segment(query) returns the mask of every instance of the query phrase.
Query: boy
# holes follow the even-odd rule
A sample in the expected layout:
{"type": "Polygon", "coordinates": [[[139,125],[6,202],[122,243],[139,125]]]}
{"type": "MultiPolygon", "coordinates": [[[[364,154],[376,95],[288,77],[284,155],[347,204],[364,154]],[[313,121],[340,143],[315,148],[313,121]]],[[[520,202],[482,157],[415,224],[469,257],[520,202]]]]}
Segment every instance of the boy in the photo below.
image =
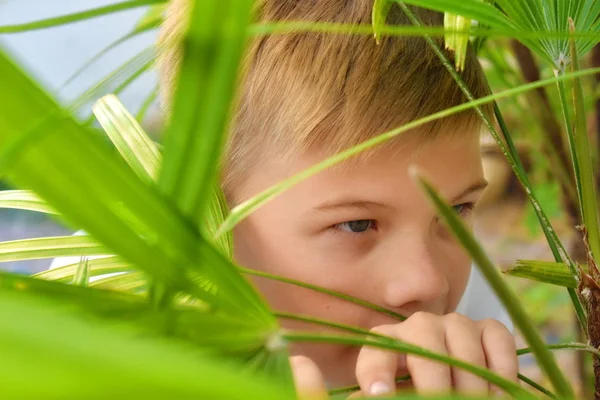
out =
{"type": "MultiPolygon", "coordinates": [[[[516,381],[517,361],[513,336],[500,322],[490,319],[475,321],[455,312],[470,277],[470,259],[441,223],[406,171],[410,165],[417,165],[446,196],[467,222],[486,184],[482,172],[479,139],[482,126],[475,112],[469,111],[427,125],[301,183],[256,211],[234,230],[235,260],[241,265],[305,281],[371,301],[408,317],[403,323],[329,296],[257,277],[255,282],[274,309],[323,318],[372,330],[488,368],[510,380],[516,381]]],[[[231,207],[283,179],[339,151],[415,119],[464,102],[464,95],[422,38],[386,37],[377,45],[372,37],[332,34],[302,33],[255,38],[247,55],[247,67],[224,161],[222,186],[231,207]]],[[[463,371],[411,355],[405,356],[368,347],[358,348],[327,345],[294,346],[292,363],[299,392],[308,398],[326,398],[325,383],[335,386],[358,383],[365,397],[392,393],[395,388],[394,377],[410,373],[415,390],[422,393],[454,391],[481,394],[492,390],[485,381],[463,371]]],[[[263,0],[258,14],[261,21],[298,20],[369,24],[373,0],[263,0]]],[[[160,59],[162,89],[167,108],[180,54],[169,49],[160,59]]],[[[474,55],[469,54],[463,79],[477,98],[488,94],[488,87],[474,55]]],[[[185,26],[186,0],[173,0],[163,30],[163,40],[185,26]]],[[[392,6],[387,24],[411,24],[397,5],[392,6]]],[[[425,24],[441,24],[441,14],[415,9],[425,24]]],[[[287,326],[315,330],[313,326],[296,323],[287,326]]]]}

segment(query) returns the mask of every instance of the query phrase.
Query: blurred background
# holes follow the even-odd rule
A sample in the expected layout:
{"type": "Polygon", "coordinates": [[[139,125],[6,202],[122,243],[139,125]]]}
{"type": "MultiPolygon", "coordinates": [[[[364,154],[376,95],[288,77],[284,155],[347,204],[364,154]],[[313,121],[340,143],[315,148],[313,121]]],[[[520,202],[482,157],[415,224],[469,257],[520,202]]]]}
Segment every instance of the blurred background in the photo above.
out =
{"type": "MultiPolygon", "coordinates": [[[[114,70],[126,62],[134,55],[153,44],[157,32],[151,31],[137,36],[116,47],[88,67],[72,81],[67,82],[81,67],[103,49],[131,31],[149,9],[144,7],[58,27],[8,35],[0,35],[0,44],[9,50],[32,75],[50,92],[56,95],[63,104],[68,105],[114,70]]],[[[115,0],[30,0],[26,1],[12,0],[0,0],[0,25],[14,24],[53,17],[113,4],[115,0]]],[[[0,209],[0,241],[67,234],[71,231],[44,214],[20,210],[0,209]]],[[[156,84],[156,73],[151,70],[143,74],[119,94],[119,98],[132,113],[138,111],[156,84]]],[[[0,263],[0,269],[16,272],[32,273],[47,269],[51,260],[41,260],[0,263]]],[[[155,131],[158,108],[155,103],[148,111],[144,126],[149,131],[155,131]]],[[[80,111],[82,119],[91,115],[91,104],[86,104],[80,111]]],[[[0,180],[0,191],[9,188],[0,180]]]]}
{"type": "MultiPolygon", "coordinates": [[[[147,12],[146,7],[63,26],[18,34],[0,35],[0,42],[51,92],[67,105],[137,53],[152,45],[156,31],[144,33],[114,48],[71,81],[68,80],[78,69],[104,48],[129,32],[147,12]]],[[[477,212],[476,223],[477,236],[500,268],[505,269],[515,264],[517,259],[535,260],[549,260],[553,259],[531,207],[503,156],[489,137],[483,137],[482,142],[486,175],[491,184],[477,212]]],[[[554,87],[521,97],[502,100],[500,104],[542,204],[552,221],[557,232],[572,254],[581,255],[580,241],[573,227],[573,215],[564,199],[560,182],[555,179],[553,159],[548,153],[548,146],[561,138],[563,128],[560,121],[553,120],[549,115],[559,115],[554,87]]],[[[559,287],[508,277],[528,308],[529,313],[544,330],[548,343],[582,340],[566,290],[559,287]]],[[[497,40],[485,46],[480,56],[494,91],[504,90],[539,78],[552,76],[552,70],[542,68],[528,50],[511,40],[497,40]]],[[[27,0],[0,0],[0,25],[12,24],[66,14],[114,3],[107,0],[27,0]]],[[[0,209],[0,241],[69,234],[73,232],[44,214],[17,210],[0,209]]],[[[144,73],[118,95],[133,115],[138,111],[156,86],[156,73],[151,70],[144,73]]],[[[580,389],[591,381],[582,371],[591,371],[591,366],[582,370],[583,354],[565,350],[556,354],[565,370],[580,389]]],[[[600,114],[598,83],[593,77],[586,81],[591,138],[597,149],[598,121],[600,114]]],[[[38,272],[47,268],[51,260],[1,263],[0,269],[26,274],[38,272]]],[[[161,126],[159,110],[156,102],[150,107],[142,126],[156,138],[161,126]]],[[[524,374],[536,379],[541,378],[530,356],[520,357],[524,374]]],[[[586,63],[600,66],[600,49],[595,49],[593,55],[586,63]]],[[[91,113],[91,102],[78,111],[82,118],[88,118],[91,113]]],[[[0,190],[9,188],[0,181],[0,190]]]]}

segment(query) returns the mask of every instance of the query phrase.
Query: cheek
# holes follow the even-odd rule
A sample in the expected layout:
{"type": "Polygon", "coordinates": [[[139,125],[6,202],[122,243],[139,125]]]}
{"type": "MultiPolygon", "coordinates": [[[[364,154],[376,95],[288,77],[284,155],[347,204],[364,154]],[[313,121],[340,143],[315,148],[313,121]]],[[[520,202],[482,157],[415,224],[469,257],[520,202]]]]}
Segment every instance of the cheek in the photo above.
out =
{"type": "Polygon", "coordinates": [[[454,245],[447,253],[447,258],[439,264],[445,266],[445,273],[450,287],[447,308],[447,312],[451,312],[454,311],[460,300],[466,288],[470,274],[472,262],[467,253],[458,245],[454,245]]]}
{"type": "MultiPolygon", "coordinates": [[[[331,267],[322,256],[321,252],[314,248],[311,239],[286,228],[285,224],[269,224],[257,214],[251,216],[234,229],[234,253],[235,261],[243,267],[325,287],[337,290],[332,284],[344,286],[338,281],[332,280],[331,267]]],[[[251,277],[254,283],[272,307],[284,311],[315,314],[316,310],[321,309],[325,310],[329,309],[331,298],[311,290],[265,278],[257,277],[251,277]]]]}

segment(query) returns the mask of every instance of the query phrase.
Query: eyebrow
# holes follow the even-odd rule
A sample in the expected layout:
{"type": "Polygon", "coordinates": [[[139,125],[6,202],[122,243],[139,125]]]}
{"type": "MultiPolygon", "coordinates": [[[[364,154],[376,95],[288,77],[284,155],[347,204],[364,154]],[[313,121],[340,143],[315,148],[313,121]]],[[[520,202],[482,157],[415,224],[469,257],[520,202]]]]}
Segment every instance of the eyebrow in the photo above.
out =
{"type": "Polygon", "coordinates": [[[482,190],[486,188],[489,184],[487,180],[484,179],[471,185],[463,191],[458,195],[454,197],[451,203],[455,203],[456,202],[462,198],[468,196],[468,195],[482,190]]]}
{"type": "Polygon", "coordinates": [[[392,207],[386,204],[381,203],[372,201],[366,201],[350,199],[343,199],[334,201],[330,202],[327,202],[318,206],[313,209],[315,211],[325,211],[333,209],[347,208],[362,209],[380,208],[387,209],[391,209],[392,207]]]}
{"type": "MultiPolygon", "coordinates": [[[[326,211],[334,209],[352,208],[357,209],[369,209],[373,208],[392,209],[392,206],[382,203],[371,201],[365,201],[348,198],[324,203],[314,208],[313,211],[326,211]]],[[[461,192],[459,195],[455,196],[451,203],[453,203],[468,195],[485,189],[488,185],[488,181],[482,180],[471,185],[461,192]]]]}

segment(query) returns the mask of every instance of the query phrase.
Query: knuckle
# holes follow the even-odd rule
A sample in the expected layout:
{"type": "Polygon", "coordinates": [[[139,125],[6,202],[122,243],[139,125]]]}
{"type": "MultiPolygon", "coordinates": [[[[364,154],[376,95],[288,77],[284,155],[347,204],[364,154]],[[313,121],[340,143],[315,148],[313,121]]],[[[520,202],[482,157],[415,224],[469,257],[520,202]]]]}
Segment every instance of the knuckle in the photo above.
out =
{"type": "Polygon", "coordinates": [[[498,320],[490,318],[489,318],[479,321],[479,323],[481,327],[487,330],[493,330],[495,331],[504,333],[508,335],[513,336],[512,335],[506,326],[498,320]]]}
{"type": "Polygon", "coordinates": [[[453,325],[474,325],[474,321],[473,321],[469,318],[461,314],[455,312],[445,315],[445,317],[444,317],[447,323],[453,325]]]}
{"type": "Polygon", "coordinates": [[[370,329],[370,332],[373,333],[377,334],[390,336],[393,332],[395,325],[385,324],[386,325],[382,325],[376,326],[370,329]]]}
{"type": "Polygon", "coordinates": [[[436,319],[436,316],[430,313],[422,311],[418,311],[411,315],[406,321],[407,322],[408,322],[412,325],[420,326],[433,324],[436,319]]]}

